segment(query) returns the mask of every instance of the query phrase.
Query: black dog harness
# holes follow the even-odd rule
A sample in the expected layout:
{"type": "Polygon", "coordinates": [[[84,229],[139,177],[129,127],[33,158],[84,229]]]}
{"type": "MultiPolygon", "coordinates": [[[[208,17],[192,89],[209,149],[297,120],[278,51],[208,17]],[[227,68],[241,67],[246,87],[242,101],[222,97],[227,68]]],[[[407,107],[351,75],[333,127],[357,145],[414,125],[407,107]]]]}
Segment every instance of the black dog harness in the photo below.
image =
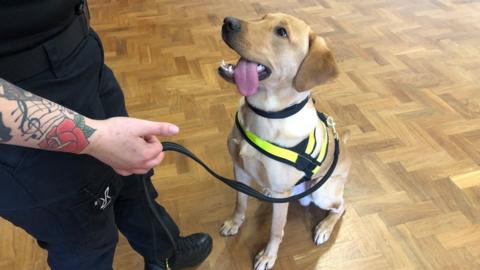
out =
{"type": "MultiPolygon", "coordinates": [[[[316,155],[312,155],[317,146],[317,140],[316,138],[317,128],[311,131],[307,137],[295,146],[291,147],[285,147],[263,139],[247,129],[239,122],[238,111],[235,118],[236,125],[245,140],[253,147],[263,154],[275,160],[292,166],[305,173],[305,176],[296,183],[298,184],[310,180],[312,176],[319,172],[321,166],[326,158],[328,151],[329,139],[327,127],[333,126],[333,120],[323,113],[317,112],[323,133],[322,143],[319,150],[316,155]]],[[[263,117],[271,119],[281,119],[286,118],[295,114],[303,108],[308,103],[309,96],[299,103],[288,107],[282,111],[276,112],[266,112],[255,107],[246,100],[246,104],[257,114],[263,117]]]]}

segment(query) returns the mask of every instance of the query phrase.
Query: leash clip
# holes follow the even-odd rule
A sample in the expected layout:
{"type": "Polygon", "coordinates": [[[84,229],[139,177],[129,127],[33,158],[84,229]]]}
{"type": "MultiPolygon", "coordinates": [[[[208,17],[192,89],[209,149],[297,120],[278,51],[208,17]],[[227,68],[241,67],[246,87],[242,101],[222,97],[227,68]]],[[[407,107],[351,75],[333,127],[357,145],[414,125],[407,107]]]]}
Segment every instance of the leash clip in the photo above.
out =
{"type": "Polygon", "coordinates": [[[334,119],[330,116],[327,116],[327,120],[326,120],[328,127],[332,128],[335,138],[336,139],[338,140],[339,137],[336,129],[336,123],[334,119]]]}

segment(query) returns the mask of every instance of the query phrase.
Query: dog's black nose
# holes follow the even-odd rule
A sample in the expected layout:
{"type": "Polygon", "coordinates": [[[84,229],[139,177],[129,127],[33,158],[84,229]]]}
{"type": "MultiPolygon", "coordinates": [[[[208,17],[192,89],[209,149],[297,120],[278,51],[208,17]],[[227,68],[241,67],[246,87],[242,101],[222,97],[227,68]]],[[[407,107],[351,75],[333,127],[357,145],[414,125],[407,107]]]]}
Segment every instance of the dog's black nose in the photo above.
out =
{"type": "Polygon", "coordinates": [[[224,20],[224,26],[227,31],[234,32],[239,32],[241,29],[241,25],[239,20],[233,17],[226,17],[224,20]]]}

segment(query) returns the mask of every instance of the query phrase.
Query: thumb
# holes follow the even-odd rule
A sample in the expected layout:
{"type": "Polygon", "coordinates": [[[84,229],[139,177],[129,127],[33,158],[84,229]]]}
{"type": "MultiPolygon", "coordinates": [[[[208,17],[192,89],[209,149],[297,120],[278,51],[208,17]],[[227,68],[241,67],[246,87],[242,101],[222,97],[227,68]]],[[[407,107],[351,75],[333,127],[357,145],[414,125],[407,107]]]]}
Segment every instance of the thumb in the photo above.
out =
{"type": "Polygon", "coordinates": [[[179,128],[175,125],[170,123],[164,122],[157,122],[142,120],[137,120],[138,124],[136,125],[136,129],[138,133],[139,136],[156,135],[167,136],[171,136],[176,134],[179,132],[179,128]]]}

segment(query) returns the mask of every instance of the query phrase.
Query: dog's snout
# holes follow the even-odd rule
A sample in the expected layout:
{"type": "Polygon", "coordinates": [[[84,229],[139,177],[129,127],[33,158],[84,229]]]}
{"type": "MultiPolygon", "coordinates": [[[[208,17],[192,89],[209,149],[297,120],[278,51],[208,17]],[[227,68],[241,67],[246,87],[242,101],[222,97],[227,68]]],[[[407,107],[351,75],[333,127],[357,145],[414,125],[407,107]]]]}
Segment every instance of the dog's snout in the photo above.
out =
{"type": "Polygon", "coordinates": [[[227,31],[232,32],[239,32],[241,29],[241,25],[239,20],[233,17],[226,17],[224,20],[224,26],[227,31]]]}

